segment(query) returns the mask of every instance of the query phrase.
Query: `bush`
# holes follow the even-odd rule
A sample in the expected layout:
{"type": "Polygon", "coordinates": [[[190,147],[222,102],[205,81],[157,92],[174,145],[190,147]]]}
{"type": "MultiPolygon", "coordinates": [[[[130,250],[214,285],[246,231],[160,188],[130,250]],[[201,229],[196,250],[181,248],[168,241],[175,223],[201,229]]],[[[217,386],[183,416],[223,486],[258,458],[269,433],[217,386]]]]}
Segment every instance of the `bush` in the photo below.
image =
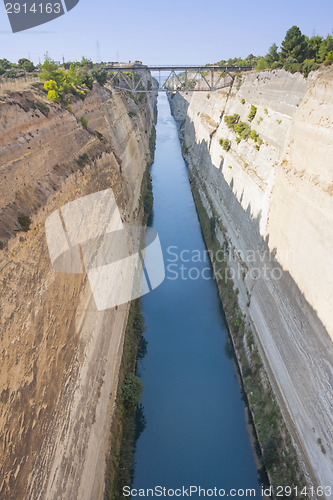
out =
{"type": "Polygon", "coordinates": [[[127,410],[131,412],[135,412],[139,404],[141,397],[143,389],[143,385],[140,379],[133,373],[129,372],[126,376],[122,388],[122,396],[124,405],[127,410]]]}
{"type": "Polygon", "coordinates": [[[239,144],[241,141],[241,137],[237,136],[236,139],[235,138],[237,144],[239,144]]]}
{"type": "Polygon", "coordinates": [[[275,440],[273,437],[269,437],[263,444],[263,461],[266,467],[270,468],[276,461],[278,457],[277,454],[277,449],[275,440]]]}
{"type": "Polygon", "coordinates": [[[219,143],[225,151],[229,151],[231,146],[231,141],[229,139],[225,139],[221,138],[219,141],[219,143]]]}
{"type": "Polygon", "coordinates": [[[90,161],[89,157],[87,153],[83,153],[85,154],[79,156],[79,157],[76,161],[79,166],[82,167],[86,165],[90,161]]]}
{"type": "Polygon", "coordinates": [[[34,65],[29,59],[25,58],[22,58],[18,60],[18,65],[27,72],[32,72],[35,70],[35,66],[34,65]]]}
{"type": "Polygon", "coordinates": [[[49,100],[56,102],[60,102],[61,99],[57,91],[55,90],[49,90],[47,96],[49,100]]]}
{"type": "Polygon", "coordinates": [[[241,100],[241,104],[244,105],[246,101],[245,100],[243,97],[241,100]]]}
{"type": "Polygon", "coordinates": [[[302,67],[302,72],[305,77],[307,77],[311,71],[313,71],[319,68],[321,66],[317,63],[316,63],[314,59],[307,59],[303,62],[302,67]]]}
{"type": "Polygon", "coordinates": [[[254,130],[252,130],[250,136],[250,138],[254,140],[256,143],[259,138],[259,134],[254,130]]]}
{"type": "Polygon", "coordinates": [[[251,123],[255,117],[257,112],[257,107],[253,105],[251,105],[251,109],[249,115],[248,114],[248,119],[251,123]]]}
{"type": "Polygon", "coordinates": [[[26,232],[30,229],[31,221],[30,217],[25,215],[22,215],[18,216],[17,220],[21,227],[24,232],[26,232]]]}
{"type": "Polygon", "coordinates": [[[81,115],[81,120],[80,118],[83,127],[87,129],[88,127],[88,121],[86,117],[82,116],[81,115]]]}
{"type": "Polygon", "coordinates": [[[104,85],[107,81],[108,77],[107,73],[104,69],[100,69],[96,71],[91,72],[94,78],[99,84],[99,85],[104,86],[104,85]]]}
{"type": "Polygon", "coordinates": [[[234,131],[240,135],[238,136],[242,139],[246,139],[250,136],[251,130],[251,129],[250,125],[245,122],[238,122],[234,127],[234,131]]]}
{"type": "Polygon", "coordinates": [[[226,115],[224,118],[224,120],[226,124],[229,129],[233,129],[234,130],[235,125],[238,123],[240,116],[239,114],[236,114],[232,115],[226,115]]]}
{"type": "Polygon", "coordinates": [[[326,56],[326,57],[324,61],[324,65],[328,66],[329,65],[333,64],[333,51],[329,52],[326,56]]]}

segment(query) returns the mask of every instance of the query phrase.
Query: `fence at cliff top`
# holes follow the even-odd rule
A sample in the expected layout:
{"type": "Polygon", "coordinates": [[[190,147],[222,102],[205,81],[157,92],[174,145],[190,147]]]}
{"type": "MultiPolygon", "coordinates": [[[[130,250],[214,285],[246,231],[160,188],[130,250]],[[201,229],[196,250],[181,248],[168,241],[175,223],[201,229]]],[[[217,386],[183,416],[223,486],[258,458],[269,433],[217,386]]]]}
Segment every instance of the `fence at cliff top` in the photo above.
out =
{"type": "Polygon", "coordinates": [[[0,77],[0,92],[3,92],[7,90],[18,91],[25,89],[27,87],[33,83],[41,81],[39,77],[40,76],[38,76],[27,75],[22,77],[16,78],[4,78],[0,77]]]}
{"type": "Polygon", "coordinates": [[[255,69],[251,67],[246,67],[207,65],[161,65],[147,66],[143,65],[115,66],[105,66],[106,71],[111,72],[111,82],[115,88],[132,92],[149,92],[200,91],[207,91],[211,92],[231,86],[234,80],[236,74],[255,69]],[[158,73],[158,78],[152,77],[151,73],[158,73]],[[161,73],[165,74],[163,79],[161,73]]]}

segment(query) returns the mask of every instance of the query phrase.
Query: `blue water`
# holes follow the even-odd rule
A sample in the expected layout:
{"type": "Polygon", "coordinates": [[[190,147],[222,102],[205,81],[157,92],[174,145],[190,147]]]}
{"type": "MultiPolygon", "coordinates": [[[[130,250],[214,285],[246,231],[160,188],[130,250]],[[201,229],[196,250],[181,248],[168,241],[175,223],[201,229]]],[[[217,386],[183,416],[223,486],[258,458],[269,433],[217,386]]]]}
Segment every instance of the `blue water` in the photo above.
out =
{"type": "Polygon", "coordinates": [[[226,355],[226,327],[217,290],[208,260],[204,261],[205,248],[187,174],[187,168],[182,157],[176,123],[170,113],[169,105],[165,95],[160,95],[158,105],[157,139],[155,161],[152,168],[154,199],[153,226],[159,233],[166,265],[166,278],[163,284],[142,299],[143,311],[147,328],[145,336],[148,341],[148,352],[138,371],[144,384],[143,403],[147,426],[137,442],[135,473],[133,488],[153,488],[158,485],[168,488],[196,485],[206,488],[256,488],[256,497],[260,497],[256,468],[247,430],[244,406],[234,364],[226,355]],[[195,261],[201,256],[201,262],[173,262],[182,250],[188,250],[183,256],[186,261],[192,256],[195,261]],[[175,273],[181,274],[180,265],[184,266],[181,277],[175,279],[175,273]]]}

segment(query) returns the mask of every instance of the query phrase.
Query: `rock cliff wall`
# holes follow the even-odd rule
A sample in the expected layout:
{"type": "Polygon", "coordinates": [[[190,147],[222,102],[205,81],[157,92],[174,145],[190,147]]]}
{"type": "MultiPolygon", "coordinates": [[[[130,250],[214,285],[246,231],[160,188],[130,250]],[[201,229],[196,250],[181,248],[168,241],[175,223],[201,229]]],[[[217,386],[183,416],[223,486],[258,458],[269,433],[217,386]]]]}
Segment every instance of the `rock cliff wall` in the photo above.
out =
{"type": "Polygon", "coordinates": [[[104,311],[97,311],[86,274],[61,274],[52,268],[46,242],[44,221],[48,215],[70,201],[112,187],[123,221],[134,223],[140,221],[140,200],[142,176],[150,160],[149,139],[154,120],[154,98],[145,97],[136,102],[113,89],[96,84],[84,100],[74,99],[70,111],[45,99],[45,95],[37,86],[22,92],[8,92],[0,95],[0,287],[1,293],[0,318],[0,498],[5,499],[38,499],[103,498],[105,459],[109,444],[109,431],[117,387],[118,372],[121,359],[124,329],[127,321],[128,304],[104,311]],[[23,232],[18,220],[20,214],[31,218],[29,232],[23,232]],[[82,115],[88,120],[88,127],[82,126],[82,115]]]}
{"type": "Polygon", "coordinates": [[[228,257],[229,273],[239,291],[238,302],[244,314],[256,333],[256,340],[285,418],[313,483],[322,486],[333,485],[333,410],[332,406],[333,358],[333,317],[331,303],[333,292],[333,263],[331,254],[333,242],[333,199],[332,195],[333,159],[333,70],[325,69],[311,74],[307,80],[298,74],[292,75],[283,70],[248,74],[235,79],[232,88],[209,94],[200,92],[170,95],[171,108],[176,119],[184,120],[180,134],[183,140],[183,150],[195,179],[201,187],[201,197],[208,214],[216,213],[225,230],[224,235],[216,225],[217,235],[221,242],[225,241],[229,249],[228,257]],[[263,141],[261,145],[250,138],[236,142],[237,134],[226,126],[224,116],[240,114],[240,121],[247,122],[263,141]],[[220,144],[220,139],[229,139],[232,145],[227,152],[220,144]],[[254,120],[250,123],[248,118],[252,105],[258,108],[254,120]]]}

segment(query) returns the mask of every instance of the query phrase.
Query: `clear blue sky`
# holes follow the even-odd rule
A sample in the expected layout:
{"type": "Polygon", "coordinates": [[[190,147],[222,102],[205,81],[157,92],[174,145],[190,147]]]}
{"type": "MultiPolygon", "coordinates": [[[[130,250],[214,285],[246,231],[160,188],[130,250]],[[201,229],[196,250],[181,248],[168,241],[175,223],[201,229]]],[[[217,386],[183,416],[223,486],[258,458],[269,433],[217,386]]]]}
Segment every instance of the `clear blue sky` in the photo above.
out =
{"type": "Polygon", "coordinates": [[[36,63],[39,59],[43,60],[46,50],[54,60],[61,60],[63,55],[66,60],[81,59],[82,55],[97,61],[99,52],[101,60],[108,61],[118,60],[126,61],[138,59],[147,64],[158,63],[162,64],[199,63],[213,62],[235,56],[245,57],[250,53],[257,55],[266,53],[270,45],[275,42],[279,45],[283,39],[286,31],[294,24],[298,25],[304,34],[310,36],[314,33],[325,36],[333,31],[333,0],[280,0],[276,3],[265,0],[209,0],[170,0],[153,2],[149,0],[81,0],[75,8],[63,16],[40,27],[20,33],[12,34],[4,5],[0,0],[0,58],[6,58],[14,62],[21,57],[29,57],[36,63]]]}

